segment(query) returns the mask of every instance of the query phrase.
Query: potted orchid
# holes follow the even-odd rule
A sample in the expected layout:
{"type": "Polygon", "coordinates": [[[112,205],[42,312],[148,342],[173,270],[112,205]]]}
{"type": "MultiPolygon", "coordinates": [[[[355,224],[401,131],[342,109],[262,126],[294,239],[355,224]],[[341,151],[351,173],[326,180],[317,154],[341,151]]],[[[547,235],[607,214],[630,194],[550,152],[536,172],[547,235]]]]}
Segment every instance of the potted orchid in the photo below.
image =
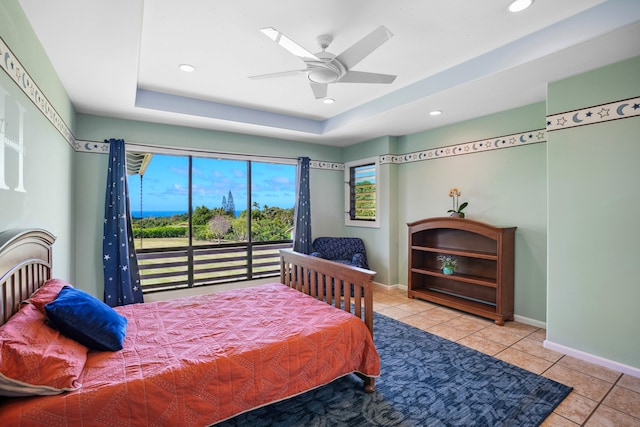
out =
{"type": "Polygon", "coordinates": [[[452,197],[453,209],[448,210],[447,212],[452,214],[449,216],[454,217],[465,218],[465,213],[462,211],[468,206],[468,202],[465,202],[459,205],[458,204],[459,200],[459,196],[461,196],[461,192],[459,188],[455,187],[449,190],[449,197],[452,197]]]}

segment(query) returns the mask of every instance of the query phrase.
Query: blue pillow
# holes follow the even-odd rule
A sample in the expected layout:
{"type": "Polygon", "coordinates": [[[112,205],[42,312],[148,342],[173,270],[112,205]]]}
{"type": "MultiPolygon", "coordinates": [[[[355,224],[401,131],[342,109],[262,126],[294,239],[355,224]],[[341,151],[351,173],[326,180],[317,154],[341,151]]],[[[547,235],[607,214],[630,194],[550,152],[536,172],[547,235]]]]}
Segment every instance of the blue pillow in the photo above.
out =
{"type": "Polygon", "coordinates": [[[64,286],[54,301],[45,305],[46,314],[53,325],[64,334],[91,349],[116,351],[122,349],[126,331],[127,319],[119,314],[106,304],[89,294],[76,288],[64,286]]]}

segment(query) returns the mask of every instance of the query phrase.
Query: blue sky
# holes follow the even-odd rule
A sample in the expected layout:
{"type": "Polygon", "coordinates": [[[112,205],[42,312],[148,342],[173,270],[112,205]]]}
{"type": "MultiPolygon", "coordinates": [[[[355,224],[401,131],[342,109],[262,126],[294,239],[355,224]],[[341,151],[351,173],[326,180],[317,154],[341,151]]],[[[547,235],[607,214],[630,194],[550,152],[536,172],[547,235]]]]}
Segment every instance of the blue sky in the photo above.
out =
{"type": "MultiPolygon", "coordinates": [[[[226,199],[231,190],[236,211],[245,210],[247,205],[247,162],[243,161],[202,158],[193,158],[193,207],[204,206],[211,208],[221,207],[223,195],[226,199]]],[[[143,201],[143,211],[188,211],[188,157],[153,155],[142,181],[143,201]]],[[[296,165],[275,164],[252,162],[252,201],[258,203],[261,207],[265,205],[286,208],[294,208],[295,198],[295,183],[296,165]]],[[[129,188],[131,208],[135,216],[140,211],[140,176],[134,175],[129,177],[129,188]]]]}

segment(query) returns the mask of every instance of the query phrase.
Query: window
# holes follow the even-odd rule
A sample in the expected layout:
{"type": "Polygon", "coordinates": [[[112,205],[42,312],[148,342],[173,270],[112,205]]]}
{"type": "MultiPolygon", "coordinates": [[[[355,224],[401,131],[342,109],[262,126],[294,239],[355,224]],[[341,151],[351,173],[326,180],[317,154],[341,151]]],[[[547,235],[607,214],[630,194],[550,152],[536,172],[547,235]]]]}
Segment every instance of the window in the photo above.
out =
{"type": "Polygon", "coordinates": [[[279,249],[292,247],[291,234],[294,213],[296,165],[266,162],[244,158],[219,158],[200,153],[196,155],[173,155],[161,153],[128,153],[129,190],[135,243],[141,272],[143,291],[175,289],[275,276],[279,275],[279,249]]]}
{"type": "Polygon", "coordinates": [[[345,224],[351,226],[374,227],[379,227],[379,213],[377,208],[378,192],[377,178],[378,178],[378,158],[373,158],[353,162],[345,163],[345,224]]]}

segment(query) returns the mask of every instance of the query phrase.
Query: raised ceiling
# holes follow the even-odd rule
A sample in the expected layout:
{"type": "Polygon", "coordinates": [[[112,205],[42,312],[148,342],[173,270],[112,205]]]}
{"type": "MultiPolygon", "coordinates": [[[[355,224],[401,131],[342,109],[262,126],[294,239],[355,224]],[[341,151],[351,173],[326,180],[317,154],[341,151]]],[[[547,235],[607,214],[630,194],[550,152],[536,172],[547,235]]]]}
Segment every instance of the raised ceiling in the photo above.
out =
{"type": "Polygon", "coordinates": [[[529,9],[515,14],[507,11],[509,0],[398,0],[327,0],[320,2],[293,0],[253,0],[235,1],[189,0],[61,0],[55,1],[19,0],[78,112],[103,116],[172,124],[338,146],[345,146],[384,135],[404,135],[544,100],[548,83],[640,54],[640,0],[536,0],[529,9]],[[394,36],[353,68],[357,70],[398,75],[393,84],[329,84],[328,96],[336,100],[330,106],[314,98],[306,74],[270,79],[252,80],[249,76],[304,68],[304,63],[263,34],[260,28],[274,27],[313,53],[320,51],[315,38],[326,33],[334,38],[327,50],[337,55],[382,24],[392,32],[394,36]],[[197,69],[187,74],[177,67],[186,62],[197,69]],[[428,112],[442,109],[443,114],[433,118],[428,112]]]}

